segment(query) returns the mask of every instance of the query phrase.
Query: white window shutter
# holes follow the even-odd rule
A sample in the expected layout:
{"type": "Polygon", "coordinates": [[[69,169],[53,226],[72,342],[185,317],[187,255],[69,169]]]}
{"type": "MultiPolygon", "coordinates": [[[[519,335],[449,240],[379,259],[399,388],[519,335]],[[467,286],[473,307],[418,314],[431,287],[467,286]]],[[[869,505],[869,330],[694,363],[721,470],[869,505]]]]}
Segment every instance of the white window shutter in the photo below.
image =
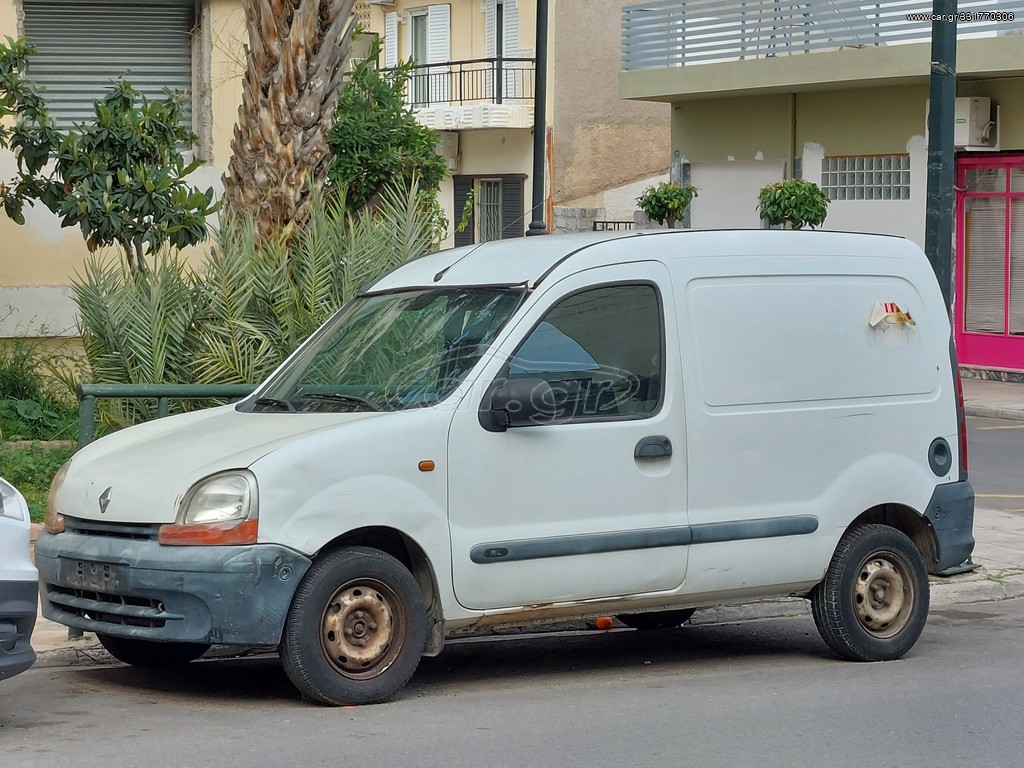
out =
{"type": "Polygon", "coordinates": [[[392,68],[398,66],[398,14],[394,12],[389,12],[385,16],[384,53],[384,68],[392,68]]]}
{"type": "Polygon", "coordinates": [[[485,58],[492,58],[496,56],[497,47],[496,42],[496,4],[495,0],[487,0],[484,7],[485,19],[485,58]]]}
{"type": "Polygon", "coordinates": [[[509,58],[515,58],[519,56],[519,17],[517,5],[517,0],[504,0],[503,6],[504,10],[503,29],[503,43],[504,57],[509,58]]]}
{"type": "MultiPolygon", "coordinates": [[[[503,58],[517,58],[519,54],[519,16],[517,6],[517,0],[504,0],[503,7],[503,58]]],[[[522,94],[524,89],[522,80],[525,73],[515,65],[511,65],[503,70],[504,88],[503,98],[508,99],[514,99],[522,94]]]]}
{"type": "MultiPolygon", "coordinates": [[[[429,5],[427,22],[428,52],[428,62],[433,65],[445,63],[451,60],[450,50],[451,40],[451,6],[447,4],[429,5]]],[[[430,79],[429,96],[431,103],[443,103],[449,100],[448,73],[447,68],[432,66],[430,79]]]]}

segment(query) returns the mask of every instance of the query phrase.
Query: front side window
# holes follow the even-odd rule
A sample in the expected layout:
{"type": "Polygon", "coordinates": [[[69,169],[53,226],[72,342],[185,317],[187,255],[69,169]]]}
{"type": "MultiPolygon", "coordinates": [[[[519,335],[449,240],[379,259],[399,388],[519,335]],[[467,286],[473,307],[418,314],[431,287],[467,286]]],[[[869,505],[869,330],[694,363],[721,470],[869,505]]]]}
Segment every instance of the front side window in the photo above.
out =
{"type": "Polygon", "coordinates": [[[652,285],[610,285],[586,290],[564,298],[550,310],[522,344],[508,365],[509,378],[542,378],[550,384],[555,394],[556,420],[565,421],[642,416],[656,411],[661,397],[663,333],[662,312],[657,292],[652,285]]]}
{"type": "Polygon", "coordinates": [[[448,288],[412,290],[358,297],[327,324],[306,347],[277,374],[248,406],[254,409],[311,412],[373,410],[399,410],[431,406],[448,396],[477,362],[517,307],[523,295],[523,288],[448,288]]]}

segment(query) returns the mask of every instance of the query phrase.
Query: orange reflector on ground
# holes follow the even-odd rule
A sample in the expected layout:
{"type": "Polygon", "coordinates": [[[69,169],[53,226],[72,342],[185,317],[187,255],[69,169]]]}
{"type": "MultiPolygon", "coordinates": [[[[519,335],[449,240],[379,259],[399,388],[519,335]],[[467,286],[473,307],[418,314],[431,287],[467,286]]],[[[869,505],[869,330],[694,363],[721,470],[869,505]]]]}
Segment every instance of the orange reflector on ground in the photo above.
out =
{"type": "Polygon", "coordinates": [[[418,467],[420,471],[425,472],[430,472],[434,470],[436,466],[435,462],[431,460],[424,460],[419,462],[418,467]]]}

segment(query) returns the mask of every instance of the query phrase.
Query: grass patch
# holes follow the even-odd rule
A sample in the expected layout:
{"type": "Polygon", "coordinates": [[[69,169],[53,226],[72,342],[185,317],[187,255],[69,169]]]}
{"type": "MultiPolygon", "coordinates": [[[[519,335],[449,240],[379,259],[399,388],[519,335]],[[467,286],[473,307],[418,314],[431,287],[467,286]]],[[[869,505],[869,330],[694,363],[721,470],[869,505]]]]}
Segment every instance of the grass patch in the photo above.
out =
{"type": "Polygon", "coordinates": [[[25,446],[14,447],[5,443],[0,443],[0,476],[15,486],[25,497],[28,503],[32,522],[42,522],[45,511],[47,494],[53,477],[59,469],[70,457],[74,451],[73,447],[48,448],[35,443],[25,446]]]}

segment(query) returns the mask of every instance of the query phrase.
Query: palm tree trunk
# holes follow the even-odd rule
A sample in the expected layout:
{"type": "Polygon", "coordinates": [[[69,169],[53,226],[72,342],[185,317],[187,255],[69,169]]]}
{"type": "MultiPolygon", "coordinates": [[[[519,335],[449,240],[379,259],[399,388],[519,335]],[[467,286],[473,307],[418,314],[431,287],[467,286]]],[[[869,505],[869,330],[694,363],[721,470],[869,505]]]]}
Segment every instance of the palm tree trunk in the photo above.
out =
{"type": "Polygon", "coordinates": [[[247,49],[247,67],[243,82],[243,95],[231,145],[233,153],[224,180],[224,203],[226,215],[253,215],[263,237],[289,231],[293,222],[301,222],[308,207],[311,191],[325,179],[332,158],[325,140],[332,125],[346,56],[353,28],[353,0],[244,0],[249,42],[247,49]]]}

